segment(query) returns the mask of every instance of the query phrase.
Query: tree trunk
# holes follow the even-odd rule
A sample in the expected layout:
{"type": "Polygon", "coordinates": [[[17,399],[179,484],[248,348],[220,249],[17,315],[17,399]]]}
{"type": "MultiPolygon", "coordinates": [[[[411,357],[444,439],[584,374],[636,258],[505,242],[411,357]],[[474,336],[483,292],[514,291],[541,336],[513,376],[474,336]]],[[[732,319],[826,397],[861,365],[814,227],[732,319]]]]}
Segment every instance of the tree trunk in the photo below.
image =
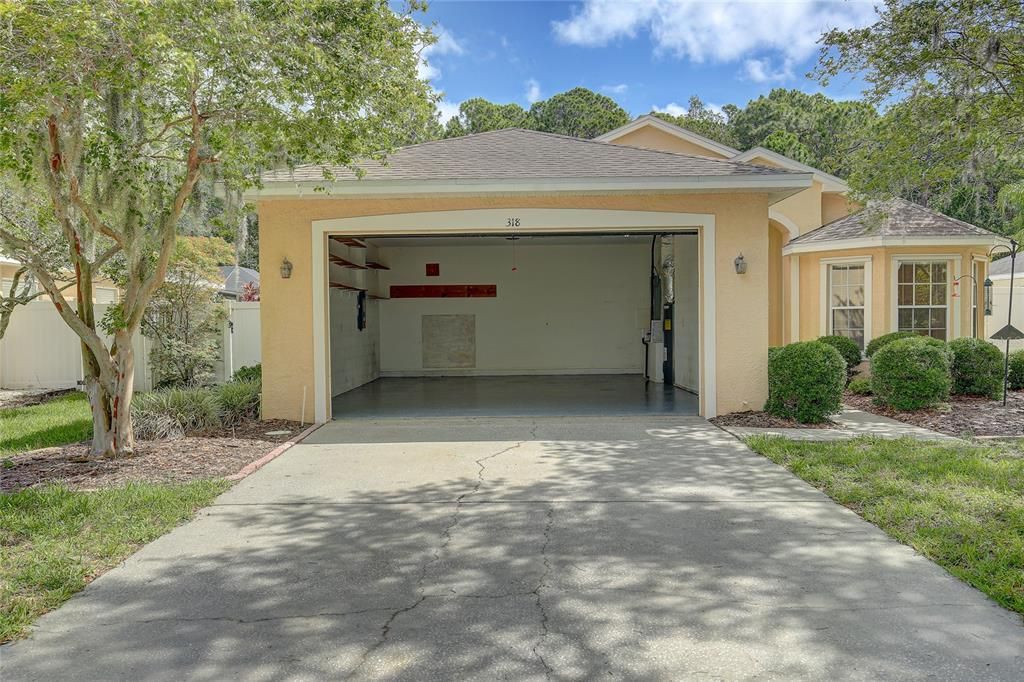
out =
{"type": "Polygon", "coordinates": [[[112,393],[104,390],[97,378],[86,378],[86,388],[93,415],[94,428],[91,455],[110,458],[128,457],[134,455],[135,443],[131,419],[130,406],[134,390],[134,352],[131,342],[132,334],[124,330],[119,330],[115,335],[111,350],[115,376],[114,389],[112,393]]]}

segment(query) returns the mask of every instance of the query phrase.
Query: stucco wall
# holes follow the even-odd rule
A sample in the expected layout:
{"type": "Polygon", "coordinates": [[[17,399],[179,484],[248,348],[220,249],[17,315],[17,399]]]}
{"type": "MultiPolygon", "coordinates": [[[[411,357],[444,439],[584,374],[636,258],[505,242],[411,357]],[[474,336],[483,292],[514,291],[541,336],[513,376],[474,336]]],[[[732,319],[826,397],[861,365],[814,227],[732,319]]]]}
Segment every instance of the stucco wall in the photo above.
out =
{"type": "Polygon", "coordinates": [[[726,156],[707,148],[658,129],[652,126],[645,126],[619,137],[611,143],[664,151],[715,158],[727,158],[726,156]]]}
{"type": "MultiPolygon", "coordinates": [[[[872,285],[870,314],[872,323],[871,336],[876,337],[895,330],[892,318],[896,302],[892,294],[893,282],[897,274],[893,266],[893,256],[919,255],[929,259],[947,256],[960,256],[959,275],[970,275],[973,258],[985,256],[986,248],[979,246],[972,248],[948,247],[897,247],[827,251],[800,255],[800,340],[814,339],[822,334],[821,269],[822,260],[865,257],[870,257],[872,265],[872,285]]],[[[949,317],[949,338],[953,338],[956,333],[953,323],[954,316],[959,307],[959,336],[970,336],[972,327],[971,312],[971,280],[965,277],[961,282],[959,299],[951,298],[949,317]]],[[[950,280],[957,276],[957,264],[951,259],[948,271],[950,280]]]]}
{"type": "MultiPolygon", "coordinates": [[[[313,220],[399,213],[486,208],[576,208],[704,213],[716,216],[717,372],[718,412],[760,408],[767,394],[768,302],[768,261],[767,194],[709,194],[593,196],[449,197],[362,199],[313,195],[305,198],[267,199],[257,201],[260,223],[261,297],[263,324],[264,413],[269,417],[299,418],[304,386],[307,390],[307,409],[313,404],[313,334],[326,334],[326,329],[313,329],[311,278],[311,224],[313,220]],[[735,274],[732,261],[742,250],[750,266],[746,275],[735,274]],[[277,274],[284,256],[294,264],[293,276],[286,280],[277,274]]],[[[326,272],[325,263],[315,265],[326,272]]]]}
{"type": "Polygon", "coordinates": [[[849,199],[846,195],[828,192],[822,194],[822,224],[828,223],[857,211],[862,207],[859,203],[849,199]]]}
{"type": "Polygon", "coordinates": [[[384,292],[393,284],[497,284],[497,298],[424,298],[392,299],[381,302],[381,372],[385,375],[548,373],[641,373],[644,348],[639,340],[648,314],[649,238],[637,237],[626,243],[569,245],[522,239],[515,244],[516,272],[512,272],[512,243],[502,240],[499,244],[445,246],[442,238],[437,245],[385,247],[380,249],[381,258],[391,269],[381,274],[384,292]],[[423,368],[422,321],[424,315],[473,315],[475,322],[475,367],[455,369],[423,368]],[[425,263],[439,263],[440,277],[425,277],[425,263]]]}

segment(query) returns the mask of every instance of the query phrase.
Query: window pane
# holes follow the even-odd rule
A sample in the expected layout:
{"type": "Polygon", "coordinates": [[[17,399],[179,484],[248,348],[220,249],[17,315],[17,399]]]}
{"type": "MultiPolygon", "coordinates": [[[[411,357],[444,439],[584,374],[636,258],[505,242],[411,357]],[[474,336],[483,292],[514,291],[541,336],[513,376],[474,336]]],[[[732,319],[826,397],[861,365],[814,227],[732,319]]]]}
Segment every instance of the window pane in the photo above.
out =
{"type": "Polygon", "coordinates": [[[898,305],[913,305],[913,285],[901,284],[898,288],[898,305]]]}
{"type": "Polygon", "coordinates": [[[916,309],[913,309],[913,329],[926,329],[929,327],[930,311],[926,308],[920,308],[916,309]]]}
{"type": "Polygon", "coordinates": [[[857,285],[849,287],[849,305],[854,306],[863,306],[865,302],[865,294],[863,285],[857,285]]]}
{"type": "Polygon", "coordinates": [[[930,283],[931,279],[930,264],[926,263],[917,263],[915,267],[914,279],[915,283],[930,283]]]}
{"type": "Polygon", "coordinates": [[[848,278],[847,281],[850,284],[864,284],[864,266],[859,265],[857,266],[849,266],[847,273],[848,278]]]}
{"type": "Polygon", "coordinates": [[[945,308],[932,308],[930,316],[930,327],[935,328],[944,328],[946,325],[946,312],[945,308]]]}
{"type": "Polygon", "coordinates": [[[946,285],[942,284],[931,286],[932,297],[931,301],[932,305],[945,305],[946,301],[946,285]]]}
{"type": "Polygon", "coordinates": [[[907,263],[900,264],[898,275],[898,282],[901,283],[908,284],[913,283],[913,273],[914,271],[913,264],[907,263]]]}
{"type": "Polygon", "coordinates": [[[853,329],[858,329],[863,330],[864,326],[865,314],[863,308],[859,309],[852,309],[847,311],[848,328],[853,329]]]}
{"type": "Polygon", "coordinates": [[[913,310],[905,308],[898,311],[898,326],[900,331],[906,331],[912,329],[913,315],[913,310]]]}
{"type": "Polygon", "coordinates": [[[946,340],[946,329],[934,329],[930,331],[930,335],[934,338],[942,340],[946,340]]]}
{"type": "Polygon", "coordinates": [[[847,282],[847,275],[845,267],[833,265],[832,268],[832,285],[845,285],[847,282]]]}
{"type": "Polygon", "coordinates": [[[848,315],[849,311],[845,310],[833,310],[833,331],[838,331],[847,329],[849,327],[848,320],[848,315]]]}
{"type": "Polygon", "coordinates": [[[946,282],[947,264],[945,263],[932,263],[932,282],[946,282]]]}
{"type": "Polygon", "coordinates": [[[930,305],[930,289],[929,285],[919,284],[914,286],[914,305],[930,305]]]}

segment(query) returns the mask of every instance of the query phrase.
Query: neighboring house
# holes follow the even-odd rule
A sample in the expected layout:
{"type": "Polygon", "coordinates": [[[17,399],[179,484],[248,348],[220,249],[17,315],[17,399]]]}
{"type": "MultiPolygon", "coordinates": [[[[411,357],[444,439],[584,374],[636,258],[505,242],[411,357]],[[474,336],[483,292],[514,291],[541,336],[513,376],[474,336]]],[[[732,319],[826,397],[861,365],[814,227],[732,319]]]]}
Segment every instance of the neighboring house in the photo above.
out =
{"type": "Polygon", "coordinates": [[[223,280],[223,288],[219,291],[224,298],[234,300],[238,300],[244,295],[244,289],[246,285],[255,285],[258,289],[260,282],[260,276],[259,272],[253,269],[234,265],[219,266],[220,273],[223,280]]]}
{"type": "MultiPolygon", "coordinates": [[[[99,304],[114,303],[118,302],[119,290],[111,280],[97,280],[94,289],[94,302],[99,304]]],[[[0,290],[5,296],[9,290],[14,275],[21,266],[20,262],[0,254],[0,290]]],[[[71,286],[64,290],[64,297],[68,300],[75,300],[75,291],[71,286]]],[[[31,290],[33,293],[39,290],[35,284],[31,290]]],[[[44,296],[38,300],[49,300],[44,296]]],[[[58,282],[62,287],[64,282],[58,282]]]]}
{"type": "MultiPolygon", "coordinates": [[[[988,276],[992,283],[991,315],[986,317],[985,336],[989,337],[1004,327],[1008,322],[1010,295],[1011,258],[1005,257],[990,263],[988,276]]],[[[1012,324],[1019,330],[1024,331],[1024,258],[1017,258],[1013,281],[1013,299],[1012,324]]],[[[1011,349],[1024,348],[1024,341],[1011,341],[1011,349]]],[[[1002,348],[1005,341],[997,344],[1002,348]]]]}
{"type": "Polygon", "coordinates": [[[261,188],[247,194],[260,213],[261,273],[273,273],[261,284],[264,414],[268,418],[332,417],[332,397],[379,377],[526,374],[649,373],[658,381],[663,358],[671,357],[672,383],[697,393],[702,416],[762,407],[767,394],[768,347],[839,332],[861,341],[903,327],[946,339],[974,333],[980,312],[956,290],[978,289],[963,274],[984,281],[988,251],[998,236],[901,201],[869,208],[854,218],[844,181],[763,148],[740,152],[648,115],[592,141],[514,129],[424,143],[396,150],[385,164],[365,163],[360,177],[347,168],[330,168],[334,181],[325,181],[319,166],[265,173],[261,188]],[[650,312],[652,267],[663,274],[667,257],[674,259],[674,277],[662,279],[662,291],[673,293],[675,303],[658,322],[647,356],[641,340],[661,311],[650,312]]]}

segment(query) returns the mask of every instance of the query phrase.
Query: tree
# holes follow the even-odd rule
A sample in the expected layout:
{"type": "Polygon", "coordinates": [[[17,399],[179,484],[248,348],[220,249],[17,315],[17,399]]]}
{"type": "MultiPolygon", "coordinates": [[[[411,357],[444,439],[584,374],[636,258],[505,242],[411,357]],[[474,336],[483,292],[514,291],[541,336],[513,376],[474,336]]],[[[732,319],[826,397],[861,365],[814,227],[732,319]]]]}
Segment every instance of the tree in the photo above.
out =
{"type": "Polygon", "coordinates": [[[34,249],[30,237],[5,222],[0,228],[0,248],[25,254],[23,262],[82,343],[86,389],[94,418],[93,454],[113,456],[132,454],[134,446],[129,407],[133,391],[134,358],[131,341],[157,288],[164,281],[183,215],[201,178],[214,176],[231,188],[257,183],[260,168],[306,162],[352,166],[359,158],[377,158],[407,136],[413,121],[425,123],[433,114],[432,94],[417,74],[418,50],[432,39],[408,14],[393,11],[386,0],[338,3],[330,0],[278,0],[271,2],[166,0],[156,3],[133,0],[28,0],[0,5],[0,111],[0,167],[15,175],[28,193],[42,192],[51,208],[74,273],[75,306],[65,305],[55,272],[34,249]],[[105,321],[111,340],[102,337],[92,302],[93,280],[108,253],[115,253],[123,271],[123,297],[105,321]]]}
{"type": "Polygon", "coordinates": [[[454,117],[447,123],[444,135],[447,138],[507,128],[527,128],[532,126],[528,112],[516,103],[502,104],[497,104],[481,98],[471,98],[460,104],[458,116],[454,117]]]}
{"type": "Polygon", "coordinates": [[[155,292],[142,320],[142,331],[153,343],[150,360],[154,383],[157,387],[176,386],[197,386],[209,383],[218,355],[222,325],[227,313],[219,293],[222,286],[219,265],[233,261],[233,250],[227,242],[217,237],[179,237],[169,262],[166,280],[155,292]]]}
{"type": "Polygon", "coordinates": [[[1001,186],[1024,178],[1024,127],[1024,58],[1024,6],[1017,0],[910,1],[887,0],[875,25],[846,31],[834,30],[824,34],[816,77],[824,84],[842,72],[856,72],[868,82],[867,100],[878,103],[895,101],[882,119],[867,132],[865,150],[859,152],[851,182],[864,194],[894,193],[913,198],[976,224],[997,229],[1002,225],[995,201],[1001,186]]]}
{"type": "MultiPolygon", "coordinates": [[[[703,136],[729,146],[737,146],[738,141],[730,125],[730,119],[726,113],[720,113],[710,108],[697,96],[690,96],[686,113],[676,116],[663,112],[655,112],[654,115],[664,120],[703,136]]],[[[727,111],[735,113],[738,109],[734,106],[730,106],[727,111]]]]}
{"type": "Polygon", "coordinates": [[[729,120],[738,147],[742,149],[764,146],[780,153],[792,156],[778,147],[790,149],[803,156],[799,160],[825,171],[844,177],[851,171],[850,156],[859,146],[865,129],[877,118],[877,112],[870,104],[854,101],[838,102],[820,93],[811,95],[800,91],[777,88],[749,102],[745,108],[736,110],[729,120]]]}
{"type": "Polygon", "coordinates": [[[578,87],[533,104],[529,111],[532,127],[540,131],[588,139],[596,137],[628,123],[631,119],[630,115],[612,99],[582,87],[578,87]]]}

